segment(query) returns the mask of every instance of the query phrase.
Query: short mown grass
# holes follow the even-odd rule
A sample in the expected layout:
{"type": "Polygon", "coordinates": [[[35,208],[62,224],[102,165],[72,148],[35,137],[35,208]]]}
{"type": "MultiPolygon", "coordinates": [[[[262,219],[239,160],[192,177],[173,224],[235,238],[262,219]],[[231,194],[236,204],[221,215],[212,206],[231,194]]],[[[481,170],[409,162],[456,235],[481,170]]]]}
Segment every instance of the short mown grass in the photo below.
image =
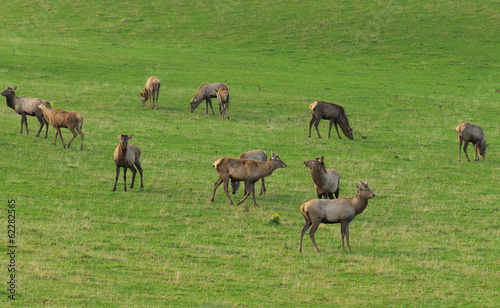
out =
{"type": "MultiPolygon", "coordinates": [[[[39,123],[29,117],[30,136],[19,134],[21,117],[5,105],[0,108],[0,189],[5,210],[9,199],[16,199],[17,283],[16,301],[9,301],[6,287],[0,291],[1,301],[12,306],[210,306],[483,306],[494,307],[499,301],[499,222],[499,105],[498,4],[491,1],[440,2],[376,1],[298,2],[216,1],[125,3],[88,1],[83,3],[60,0],[52,1],[12,1],[4,7],[0,67],[3,85],[18,86],[17,96],[41,97],[55,102],[54,108],[76,111],[84,116],[84,151],[53,145],[55,130],[50,127],[48,139],[34,137],[39,123]],[[304,161],[324,155],[327,168],[335,167],[341,176],[340,196],[349,198],[355,194],[355,183],[365,179],[377,196],[369,202],[367,210],[350,224],[351,251],[340,250],[340,226],[321,225],[315,237],[321,252],[317,255],[308,236],[304,236],[303,253],[297,251],[300,232],[304,222],[299,205],[317,196],[304,161]],[[289,166],[266,179],[267,193],[257,197],[258,209],[248,200],[242,206],[231,206],[220,186],[212,204],[210,200],[217,174],[211,164],[222,156],[235,156],[252,149],[273,150],[289,166]],[[146,188],[112,192],[115,175],[113,152],[120,134],[135,134],[132,142],[140,148],[146,188]],[[310,114],[308,106],[317,99],[344,105],[354,134],[354,140],[326,138],[328,123],[324,120],[319,124],[323,139],[307,137],[310,114]],[[228,122],[206,113],[204,103],[191,115],[188,102],[203,82],[225,82],[232,88],[228,122]],[[459,163],[456,125],[466,121],[481,125],[490,144],[485,161],[459,163]],[[157,112],[143,107],[138,97],[148,76],[157,75],[162,83],[157,112]],[[280,224],[269,224],[275,213],[280,215],[280,224]]],[[[6,210],[0,219],[4,247],[8,246],[6,210]]],[[[0,272],[6,283],[8,258],[4,255],[0,272]]],[[[68,142],[71,133],[63,129],[63,136],[68,142]]],[[[124,188],[121,175],[117,187],[124,188]]],[[[242,191],[232,199],[241,200],[242,191]]]]}

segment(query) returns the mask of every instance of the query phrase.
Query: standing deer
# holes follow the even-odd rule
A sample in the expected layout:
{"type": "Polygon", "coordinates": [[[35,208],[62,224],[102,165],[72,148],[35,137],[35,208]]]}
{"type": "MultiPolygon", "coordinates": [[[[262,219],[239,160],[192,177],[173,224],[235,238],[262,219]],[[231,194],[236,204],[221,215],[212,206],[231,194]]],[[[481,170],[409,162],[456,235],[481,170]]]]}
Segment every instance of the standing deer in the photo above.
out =
{"type": "Polygon", "coordinates": [[[64,148],[66,148],[62,135],[60,129],[61,127],[69,129],[73,135],[73,137],[68,144],[67,148],[69,148],[71,144],[76,137],[78,133],[81,137],[81,146],[80,150],[83,151],[83,143],[84,135],[82,131],[82,127],[84,119],[83,116],[75,112],[58,109],[52,109],[44,104],[40,104],[38,107],[42,110],[44,118],[49,123],[54,127],[56,131],[54,145],[56,147],[57,137],[59,135],[64,148]]]}
{"type": "Polygon", "coordinates": [[[21,127],[20,134],[24,133],[23,132],[23,124],[25,124],[27,136],[29,133],[26,115],[32,116],[36,116],[40,123],[40,127],[36,137],[38,137],[43,128],[44,124],[46,127],[46,132],[45,139],[48,135],[48,122],[44,118],[42,110],[38,106],[41,104],[45,105],[49,110],[51,103],[43,99],[37,98],[16,97],[15,92],[17,90],[17,86],[13,88],[5,86],[5,90],[0,94],[6,97],[7,106],[11,108],[17,112],[22,117],[21,122],[21,127]]]}
{"type": "Polygon", "coordinates": [[[234,204],[231,199],[228,191],[229,181],[244,181],[245,185],[245,196],[238,204],[242,204],[249,195],[252,194],[254,206],[258,206],[255,199],[254,183],[262,178],[271,175],[273,171],[279,168],[285,168],[286,164],[282,162],[278,155],[271,152],[271,158],[264,162],[260,162],[256,160],[223,157],[214,162],[213,166],[217,171],[219,175],[219,179],[215,183],[211,202],[214,202],[215,193],[218,187],[222,183],[224,183],[224,191],[232,206],[234,204]]]}
{"type": "Polygon", "coordinates": [[[157,109],[157,104],[161,83],[160,85],[160,81],[157,77],[151,76],[153,77],[149,77],[143,90],[140,96],[143,105],[143,107],[148,100],[149,99],[150,100],[149,107],[157,109]]]}
{"type": "Polygon", "coordinates": [[[313,122],[319,138],[321,138],[318,128],[321,119],[326,119],[330,120],[328,135],[328,138],[330,138],[330,132],[333,124],[335,124],[335,128],[337,132],[339,140],[341,137],[338,130],[337,124],[339,124],[342,130],[344,135],[348,138],[352,140],[353,138],[352,130],[349,124],[345,111],[343,107],[337,104],[330,103],[322,101],[316,101],[310,105],[310,109],[312,114],[312,118],[310,122],[309,129],[309,137],[311,137],[311,129],[313,122]]]}
{"type": "MultiPolygon", "coordinates": [[[[241,154],[240,154],[239,158],[242,159],[252,159],[263,162],[267,160],[267,155],[265,151],[261,150],[250,150],[252,151],[245,152],[241,154]]],[[[236,194],[238,189],[240,185],[240,182],[231,180],[232,194],[236,194]]],[[[264,177],[261,180],[261,188],[260,195],[264,195],[262,194],[266,192],[264,177]]]]}
{"type": "Polygon", "coordinates": [[[320,157],[322,158],[317,157],[314,159],[304,162],[304,165],[311,169],[310,170],[311,176],[319,199],[325,198],[334,199],[333,194],[335,194],[335,198],[339,198],[339,192],[340,176],[338,172],[334,169],[326,169],[324,162],[324,156],[320,157]]]}
{"type": "Polygon", "coordinates": [[[198,89],[193,99],[192,98],[190,102],[191,112],[192,114],[198,106],[205,100],[206,102],[206,114],[208,114],[208,105],[212,110],[212,114],[215,114],[213,109],[212,104],[211,98],[216,98],[220,87],[224,86],[229,89],[226,84],[222,83],[203,83],[198,89]]]}
{"type": "Polygon", "coordinates": [[[368,183],[361,182],[361,186],[356,183],[357,192],[354,198],[343,198],[331,200],[323,199],[314,199],[302,204],[300,209],[305,220],[305,224],[301,232],[299,247],[299,252],[302,252],[302,240],[305,233],[310,226],[311,228],[309,234],[317,252],[320,252],[314,238],[314,236],[320,224],[325,223],[330,224],[341,223],[342,250],[344,250],[344,236],[347,240],[347,246],[350,250],[349,241],[349,224],[355,217],[363,212],[367,206],[369,199],[375,197],[375,195],[368,186],[368,183]]]}
{"type": "Polygon", "coordinates": [[[136,173],[137,172],[133,165],[135,165],[139,171],[141,178],[141,188],[143,188],[143,170],[140,163],[140,152],[139,148],[132,144],[127,141],[132,139],[134,135],[122,135],[124,134],[116,136],[120,139],[120,144],[116,148],[114,154],[114,159],[116,166],[116,174],[115,183],[113,191],[116,191],[117,182],[119,177],[120,168],[123,167],[124,169],[123,175],[124,181],[124,191],[127,191],[126,176],[127,168],[129,168],[133,174],[132,181],[130,188],[133,190],[136,173]]]}
{"type": "Polygon", "coordinates": [[[480,126],[468,123],[463,123],[456,127],[456,129],[460,143],[459,146],[459,161],[461,161],[461,153],[462,143],[464,142],[463,150],[468,161],[470,161],[467,152],[468,143],[470,142],[473,144],[475,152],[475,161],[479,160],[478,151],[483,160],[485,160],[486,148],[490,145],[487,144],[485,139],[484,134],[480,126]]]}
{"type": "Polygon", "coordinates": [[[219,102],[220,117],[224,119],[226,118],[226,114],[229,106],[229,99],[230,101],[229,91],[227,87],[225,86],[221,86],[218,91],[217,94],[218,104],[219,102]]]}

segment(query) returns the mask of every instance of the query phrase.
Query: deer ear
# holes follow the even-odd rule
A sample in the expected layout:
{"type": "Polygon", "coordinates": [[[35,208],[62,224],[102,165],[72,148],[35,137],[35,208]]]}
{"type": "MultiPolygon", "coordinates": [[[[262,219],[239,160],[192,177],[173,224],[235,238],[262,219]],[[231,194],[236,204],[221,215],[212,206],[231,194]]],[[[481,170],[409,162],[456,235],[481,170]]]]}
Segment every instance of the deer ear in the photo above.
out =
{"type": "Polygon", "coordinates": [[[489,145],[488,143],[485,148],[486,149],[489,145]]]}
{"type": "Polygon", "coordinates": [[[9,88],[6,84],[5,87],[5,89],[8,89],[9,88]]]}
{"type": "Polygon", "coordinates": [[[355,185],[358,190],[362,188],[356,183],[355,185]]]}
{"type": "Polygon", "coordinates": [[[130,140],[131,139],[135,136],[133,135],[134,134],[130,135],[128,139],[130,140]]]}
{"type": "Polygon", "coordinates": [[[326,157],[322,156],[320,161],[323,162],[324,162],[324,158],[326,157]]]}
{"type": "Polygon", "coordinates": [[[271,156],[274,158],[275,157],[275,153],[271,150],[271,156]]]}
{"type": "Polygon", "coordinates": [[[17,90],[17,86],[15,86],[14,89],[14,91],[17,90]]]}
{"type": "Polygon", "coordinates": [[[121,139],[121,135],[117,135],[117,138],[120,139],[121,139]]]}

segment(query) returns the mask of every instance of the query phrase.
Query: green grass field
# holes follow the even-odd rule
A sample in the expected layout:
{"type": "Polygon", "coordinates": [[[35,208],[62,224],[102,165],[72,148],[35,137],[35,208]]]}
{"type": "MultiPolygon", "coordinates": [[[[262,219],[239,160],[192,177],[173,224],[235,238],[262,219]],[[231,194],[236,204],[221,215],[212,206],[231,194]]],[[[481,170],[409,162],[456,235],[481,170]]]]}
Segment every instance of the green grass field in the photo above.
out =
{"type": "MultiPolygon", "coordinates": [[[[34,137],[39,127],[37,119],[28,117],[30,136],[19,134],[21,117],[3,103],[0,108],[1,240],[3,251],[9,251],[8,202],[15,199],[15,300],[8,299],[12,259],[5,252],[0,259],[0,304],[21,307],[121,306],[126,307],[179,306],[197,307],[388,306],[434,307],[440,306],[495,307],[500,303],[499,144],[500,61],[498,35],[500,5],[494,1],[386,1],[270,1],[148,1],[16,1],[4,2],[0,50],[0,77],[2,85],[17,86],[17,96],[39,97],[56,102],[53,107],[78,112],[84,116],[84,151],[80,152],[77,138],[69,149],[53,146],[55,131],[51,126],[48,139],[34,137]],[[350,224],[350,251],[340,250],[340,225],[320,225],[315,238],[322,253],[316,253],[308,236],[304,236],[303,253],[297,251],[303,220],[299,205],[317,196],[308,169],[302,162],[324,154],[326,168],[336,168],[341,176],[340,196],[353,197],[356,183],[366,179],[377,196],[369,201],[368,208],[350,224]],[[250,198],[241,206],[230,206],[221,185],[212,204],[210,200],[214,182],[219,178],[212,162],[223,156],[235,157],[251,149],[273,150],[289,166],[266,178],[267,194],[256,196],[259,207],[255,209],[250,198]],[[120,134],[135,134],[132,142],[141,149],[145,188],[124,191],[121,173],[117,192],[112,192],[115,175],[113,155],[120,134]],[[308,138],[309,105],[318,99],[344,105],[355,139],[326,139],[328,124],[324,119],[319,125],[323,139],[308,138]],[[206,113],[204,103],[191,115],[188,103],[203,82],[226,82],[231,88],[230,120],[225,121],[206,113]],[[482,126],[489,146],[485,161],[458,162],[457,125],[466,121],[482,126]],[[138,97],[148,77],[156,76],[162,81],[158,111],[143,107],[138,97]],[[269,224],[274,213],[280,214],[281,225],[269,224]]],[[[237,201],[243,197],[242,190],[232,200],[237,201]]],[[[63,128],[66,143],[71,133],[63,128]]]]}

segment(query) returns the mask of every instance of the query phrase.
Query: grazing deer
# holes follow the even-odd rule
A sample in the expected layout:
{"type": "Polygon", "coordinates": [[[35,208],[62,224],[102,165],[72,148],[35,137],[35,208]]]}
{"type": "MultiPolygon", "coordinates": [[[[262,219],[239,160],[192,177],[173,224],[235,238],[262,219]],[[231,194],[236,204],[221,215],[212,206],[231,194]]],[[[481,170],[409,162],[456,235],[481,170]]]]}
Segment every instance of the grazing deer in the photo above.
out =
{"type": "MultiPolygon", "coordinates": [[[[267,160],[267,155],[265,151],[261,150],[250,150],[252,151],[245,152],[241,154],[240,154],[239,158],[242,159],[252,159],[263,162],[267,160]]],[[[236,194],[238,189],[240,185],[240,182],[231,180],[232,194],[236,194]]],[[[261,188],[260,195],[262,195],[266,192],[264,176],[261,180],[261,188]]]]}
{"type": "Polygon", "coordinates": [[[47,109],[51,108],[51,103],[43,99],[37,98],[16,97],[15,92],[17,90],[17,86],[13,88],[5,86],[5,90],[0,94],[6,97],[7,106],[11,108],[18,113],[22,117],[21,122],[21,127],[20,134],[24,133],[23,132],[23,124],[25,124],[26,130],[27,135],[29,135],[28,125],[26,115],[32,116],[36,116],[40,123],[40,127],[36,137],[38,137],[43,128],[44,124],[46,127],[46,132],[45,139],[48,135],[48,123],[45,119],[42,111],[38,106],[41,104],[45,105],[47,109]]]}
{"type": "Polygon", "coordinates": [[[311,176],[319,199],[325,198],[334,199],[333,194],[335,194],[335,198],[339,198],[339,192],[340,176],[338,172],[334,169],[326,169],[324,162],[324,156],[320,157],[322,158],[317,157],[314,159],[304,162],[304,165],[311,169],[310,170],[311,176]]]}
{"type": "Polygon", "coordinates": [[[271,175],[273,171],[279,168],[285,168],[286,164],[282,162],[278,155],[271,152],[271,158],[264,162],[260,162],[256,160],[232,158],[224,157],[217,160],[212,166],[216,169],[219,175],[219,179],[215,183],[211,202],[214,202],[215,193],[218,187],[222,183],[224,183],[224,190],[229,200],[231,205],[234,205],[230,197],[228,190],[229,181],[244,181],[245,185],[245,196],[238,204],[238,205],[244,202],[247,197],[252,194],[254,206],[258,206],[255,199],[254,183],[262,178],[271,175]]]}
{"type": "Polygon", "coordinates": [[[148,100],[149,99],[150,100],[149,107],[157,109],[157,104],[161,83],[160,85],[160,81],[157,77],[151,76],[153,77],[149,77],[143,90],[140,96],[143,105],[143,107],[148,100]]]}
{"type": "Polygon", "coordinates": [[[305,224],[301,232],[299,247],[299,252],[302,252],[302,240],[305,233],[310,226],[311,228],[309,234],[317,252],[320,252],[314,238],[314,236],[320,224],[325,223],[330,224],[341,223],[342,250],[344,250],[344,237],[346,238],[348,250],[350,249],[349,242],[349,224],[355,217],[363,212],[367,206],[369,199],[375,197],[375,195],[368,186],[368,183],[361,182],[361,186],[356,183],[357,192],[354,198],[343,198],[331,200],[323,199],[314,199],[302,204],[300,209],[305,220],[305,224]]]}
{"type": "Polygon", "coordinates": [[[128,140],[132,139],[134,135],[122,135],[124,134],[116,136],[120,139],[120,144],[116,148],[114,154],[114,159],[116,166],[116,174],[115,183],[113,191],[116,191],[117,182],[119,177],[120,168],[123,167],[124,169],[123,175],[124,181],[124,191],[127,191],[126,178],[127,167],[131,170],[133,174],[132,181],[130,188],[131,190],[134,186],[134,183],[137,170],[134,168],[134,164],[139,171],[141,179],[141,188],[143,188],[143,170],[140,163],[140,155],[141,153],[138,147],[128,142],[128,140]]]}
{"type": "Polygon", "coordinates": [[[208,114],[208,105],[212,110],[212,114],[215,114],[213,109],[212,104],[211,98],[216,98],[220,87],[224,86],[228,89],[230,89],[226,84],[222,83],[203,83],[198,89],[193,99],[192,98],[190,102],[191,112],[192,114],[195,110],[202,102],[204,99],[206,102],[206,114],[208,114]]]}
{"type": "Polygon", "coordinates": [[[485,160],[486,148],[490,145],[486,143],[486,142],[482,128],[480,126],[468,123],[463,123],[456,127],[456,129],[460,143],[459,146],[459,161],[461,161],[461,153],[462,143],[464,142],[463,150],[468,161],[470,161],[467,152],[468,143],[470,142],[473,144],[475,152],[475,161],[479,160],[478,151],[483,160],[485,160]]]}
{"type": "Polygon", "coordinates": [[[83,151],[83,143],[84,135],[82,131],[82,127],[84,119],[83,116],[75,112],[58,109],[52,109],[44,104],[41,104],[38,106],[43,112],[44,119],[54,127],[56,131],[54,145],[56,147],[57,137],[59,135],[64,148],[66,148],[62,135],[60,129],[61,127],[69,129],[73,135],[73,137],[68,144],[67,148],[69,148],[71,144],[76,137],[78,133],[81,137],[81,146],[80,150],[83,151]]]}
{"type": "Polygon", "coordinates": [[[322,101],[316,101],[310,105],[310,109],[312,114],[312,118],[310,122],[309,129],[309,137],[311,137],[311,129],[313,122],[319,138],[321,138],[318,128],[321,119],[326,119],[330,120],[328,135],[328,138],[330,138],[330,133],[333,123],[338,134],[338,138],[341,139],[338,129],[337,124],[340,126],[345,136],[352,140],[353,138],[352,130],[350,126],[344,109],[342,106],[322,101]]]}

